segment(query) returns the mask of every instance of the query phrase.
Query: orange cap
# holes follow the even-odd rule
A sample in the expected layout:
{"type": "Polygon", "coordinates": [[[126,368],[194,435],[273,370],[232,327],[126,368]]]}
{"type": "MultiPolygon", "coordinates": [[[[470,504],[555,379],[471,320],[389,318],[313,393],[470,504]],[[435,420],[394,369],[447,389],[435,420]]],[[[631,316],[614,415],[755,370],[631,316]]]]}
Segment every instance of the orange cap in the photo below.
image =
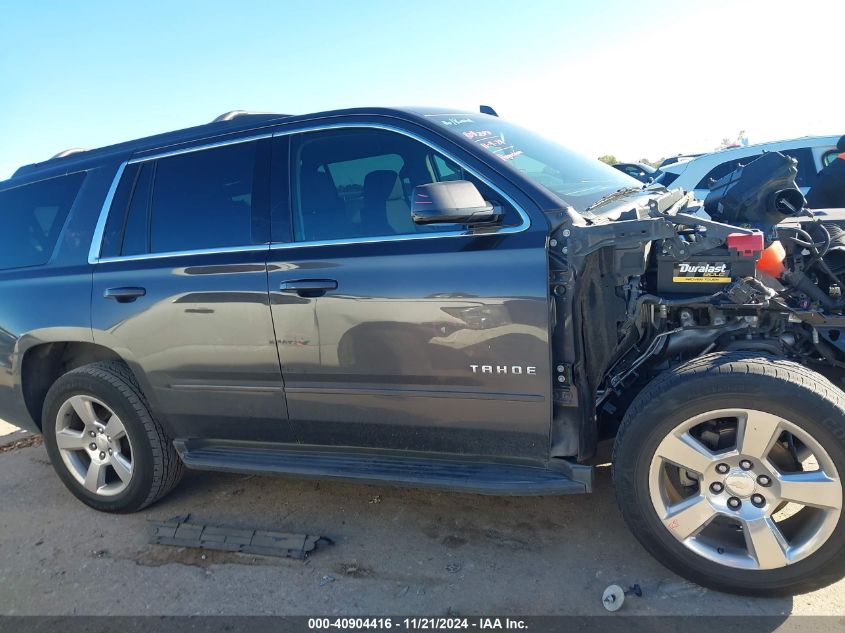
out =
{"type": "Polygon", "coordinates": [[[783,261],[786,255],[785,249],[779,241],[774,241],[769,247],[762,251],[760,259],[756,262],[756,268],[778,279],[784,271],[784,266],[783,261]]]}

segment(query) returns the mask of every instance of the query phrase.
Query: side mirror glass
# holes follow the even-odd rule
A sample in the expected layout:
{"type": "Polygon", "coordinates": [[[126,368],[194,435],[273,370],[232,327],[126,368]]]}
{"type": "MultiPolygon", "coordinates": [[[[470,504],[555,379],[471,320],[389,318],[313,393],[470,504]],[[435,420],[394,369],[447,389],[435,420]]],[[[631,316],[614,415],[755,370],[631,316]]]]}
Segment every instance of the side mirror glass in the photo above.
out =
{"type": "Polygon", "coordinates": [[[485,201],[475,185],[470,181],[447,181],[416,186],[414,190],[411,210],[413,221],[418,224],[450,223],[473,224],[495,222],[501,218],[501,213],[490,203],[485,201]]]}

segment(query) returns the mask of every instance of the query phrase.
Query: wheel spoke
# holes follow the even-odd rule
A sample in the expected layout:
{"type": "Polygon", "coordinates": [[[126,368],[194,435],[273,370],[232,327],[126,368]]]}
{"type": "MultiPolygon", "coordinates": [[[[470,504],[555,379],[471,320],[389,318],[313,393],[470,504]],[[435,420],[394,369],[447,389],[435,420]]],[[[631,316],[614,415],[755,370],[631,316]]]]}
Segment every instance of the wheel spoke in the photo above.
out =
{"type": "Polygon", "coordinates": [[[656,451],[656,455],[682,468],[698,473],[703,474],[714,458],[713,454],[687,432],[679,436],[670,434],[661,442],[656,451]]]}
{"type": "Polygon", "coordinates": [[[842,488],[840,482],[829,478],[821,471],[778,475],[780,486],[780,497],[785,500],[808,506],[824,508],[840,509],[842,505],[842,488]]]}
{"type": "Polygon", "coordinates": [[[130,462],[124,458],[121,454],[116,453],[112,456],[111,463],[116,473],[123,483],[128,484],[132,475],[132,466],[130,462]]]}
{"type": "Polygon", "coordinates": [[[739,452],[744,455],[764,459],[768,454],[779,435],[781,419],[774,415],[758,411],[747,411],[744,418],[739,418],[739,437],[737,441],[737,447],[739,452]]]}
{"type": "Polygon", "coordinates": [[[716,512],[710,502],[701,495],[697,495],[668,508],[668,514],[663,520],[664,524],[677,538],[684,540],[696,534],[702,529],[716,516],[716,512]]]}
{"type": "Polygon", "coordinates": [[[91,400],[84,396],[78,395],[71,398],[69,401],[75,412],[86,426],[92,426],[99,421],[93,408],[93,404],[91,400]]]}
{"type": "Polygon", "coordinates": [[[73,451],[83,450],[86,448],[87,440],[84,431],[76,431],[72,429],[64,429],[56,433],[57,445],[59,449],[73,451]]]}
{"type": "Polygon", "coordinates": [[[110,417],[105,427],[105,434],[113,441],[121,438],[126,435],[125,427],[119,418],[113,414],[110,417]]]}
{"type": "Polygon", "coordinates": [[[756,561],[760,569],[773,569],[785,566],[789,563],[786,553],[788,544],[774,521],[766,516],[756,519],[742,522],[749,553],[756,561]]]}
{"type": "Polygon", "coordinates": [[[92,460],[89,466],[84,482],[84,487],[88,490],[96,493],[99,489],[105,485],[106,468],[104,464],[92,460]]]}

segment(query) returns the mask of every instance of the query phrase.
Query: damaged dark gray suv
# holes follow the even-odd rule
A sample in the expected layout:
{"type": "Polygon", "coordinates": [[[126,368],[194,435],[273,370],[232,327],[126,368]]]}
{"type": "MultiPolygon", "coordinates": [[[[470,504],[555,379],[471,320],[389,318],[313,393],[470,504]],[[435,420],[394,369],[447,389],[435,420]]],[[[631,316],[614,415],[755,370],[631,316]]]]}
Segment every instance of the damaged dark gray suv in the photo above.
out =
{"type": "Polygon", "coordinates": [[[765,595],[802,593],[845,576],[842,476],[845,472],[845,396],[840,388],[845,362],[845,211],[807,212],[794,182],[795,164],[779,154],[766,155],[716,184],[704,204],[681,191],[642,183],[488,114],[425,110],[356,109],[301,116],[230,113],[209,124],[95,150],[66,152],[43,163],[21,167],[0,189],[0,418],[42,434],[59,478],[77,498],[99,511],[137,511],[171,491],[185,467],[432,487],[486,494],[548,495],[590,492],[597,448],[612,440],[615,487],[624,518],[645,548],[676,573],[719,590],[765,595]]]}

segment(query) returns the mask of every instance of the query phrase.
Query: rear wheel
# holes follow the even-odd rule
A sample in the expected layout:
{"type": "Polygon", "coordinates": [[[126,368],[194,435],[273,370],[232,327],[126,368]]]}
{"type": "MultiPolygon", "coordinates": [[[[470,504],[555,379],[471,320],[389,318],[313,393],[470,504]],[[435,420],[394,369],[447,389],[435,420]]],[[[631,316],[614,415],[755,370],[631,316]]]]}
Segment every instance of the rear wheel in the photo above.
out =
{"type": "Polygon", "coordinates": [[[645,548],[672,570],[702,585],[725,591],[752,594],[794,594],[824,586],[845,576],[845,522],[842,479],[845,471],[845,395],[820,375],[792,362],[738,353],[708,355],[657,377],[635,400],[621,425],[614,452],[614,477],[618,501],[626,521],[645,548]]]}
{"type": "Polygon", "coordinates": [[[182,464],[163,428],[152,416],[143,394],[126,366],[116,362],[100,362],[80,367],[60,377],[48,392],[45,402],[42,428],[47,451],[60,478],[74,495],[94,509],[115,512],[132,512],[149,505],[169,492],[181,478],[182,464]]]}

